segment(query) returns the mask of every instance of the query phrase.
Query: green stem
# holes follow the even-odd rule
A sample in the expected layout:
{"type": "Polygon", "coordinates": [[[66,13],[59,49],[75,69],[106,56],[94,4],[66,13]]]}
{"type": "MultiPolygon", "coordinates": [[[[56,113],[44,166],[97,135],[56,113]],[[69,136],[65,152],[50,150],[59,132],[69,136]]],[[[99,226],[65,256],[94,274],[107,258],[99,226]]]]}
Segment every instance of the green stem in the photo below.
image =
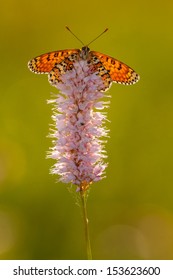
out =
{"type": "Polygon", "coordinates": [[[83,219],[84,223],[85,239],[86,243],[87,257],[88,260],[92,260],[92,255],[90,241],[89,231],[88,220],[87,216],[86,201],[86,197],[87,193],[86,191],[82,192],[81,190],[81,199],[82,205],[83,219]]]}

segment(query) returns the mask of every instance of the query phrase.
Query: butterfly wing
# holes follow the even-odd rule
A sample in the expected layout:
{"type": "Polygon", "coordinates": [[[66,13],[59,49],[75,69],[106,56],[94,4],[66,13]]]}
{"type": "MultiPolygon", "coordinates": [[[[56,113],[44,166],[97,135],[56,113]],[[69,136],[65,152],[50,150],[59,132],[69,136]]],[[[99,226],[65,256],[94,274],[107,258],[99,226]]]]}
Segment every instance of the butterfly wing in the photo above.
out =
{"type": "Polygon", "coordinates": [[[47,53],[41,55],[36,57],[28,62],[28,67],[31,71],[36,73],[39,74],[43,74],[41,73],[48,74],[56,65],[56,64],[60,63],[66,58],[70,56],[72,56],[79,53],[80,50],[78,49],[66,49],[68,50],[63,50],[55,51],[47,53]]]}
{"type": "Polygon", "coordinates": [[[112,81],[117,83],[130,85],[136,83],[139,79],[139,75],[131,68],[122,62],[111,57],[95,51],[91,51],[91,56],[94,56],[98,58],[108,72],[112,81]]]}

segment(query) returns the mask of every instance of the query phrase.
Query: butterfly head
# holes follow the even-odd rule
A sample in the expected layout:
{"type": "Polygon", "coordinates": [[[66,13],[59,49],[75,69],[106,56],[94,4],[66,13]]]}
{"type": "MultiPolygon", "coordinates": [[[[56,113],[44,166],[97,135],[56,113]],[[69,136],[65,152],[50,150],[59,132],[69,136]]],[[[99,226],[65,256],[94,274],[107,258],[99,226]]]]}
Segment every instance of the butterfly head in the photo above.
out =
{"type": "Polygon", "coordinates": [[[80,57],[85,60],[88,58],[88,53],[89,55],[90,49],[87,47],[89,46],[86,46],[82,47],[82,48],[80,52],[80,57]]]}

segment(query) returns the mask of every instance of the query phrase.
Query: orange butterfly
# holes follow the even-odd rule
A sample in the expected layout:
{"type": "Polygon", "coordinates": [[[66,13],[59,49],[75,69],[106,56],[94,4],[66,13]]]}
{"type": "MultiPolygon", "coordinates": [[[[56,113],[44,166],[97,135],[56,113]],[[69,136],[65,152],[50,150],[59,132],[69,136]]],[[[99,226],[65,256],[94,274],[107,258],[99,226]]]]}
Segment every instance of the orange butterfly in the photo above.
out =
{"type": "MultiPolygon", "coordinates": [[[[122,62],[116,59],[104,54],[94,51],[90,51],[88,46],[83,46],[82,49],[69,49],[50,52],[39,56],[29,61],[28,66],[31,71],[41,75],[43,73],[48,75],[49,82],[53,85],[61,81],[60,76],[69,70],[73,69],[74,63],[81,60],[86,60],[88,65],[93,73],[95,73],[101,77],[104,83],[104,90],[108,89],[113,82],[130,85],[136,83],[139,79],[139,75],[131,68],[122,62]]],[[[66,28],[81,42],[71,31],[68,27],[66,28]]],[[[97,38],[101,36],[107,29],[100,34],[97,38]]]]}

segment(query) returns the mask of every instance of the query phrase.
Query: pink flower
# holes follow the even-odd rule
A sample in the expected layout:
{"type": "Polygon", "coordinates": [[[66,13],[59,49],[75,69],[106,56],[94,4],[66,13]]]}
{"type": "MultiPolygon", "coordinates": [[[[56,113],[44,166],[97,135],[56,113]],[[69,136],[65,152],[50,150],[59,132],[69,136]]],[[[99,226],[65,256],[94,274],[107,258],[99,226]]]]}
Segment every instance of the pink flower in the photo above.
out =
{"type": "Polygon", "coordinates": [[[56,161],[50,173],[59,175],[59,181],[66,183],[71,183],[78,186],[78,190],[87,189],[92,182],[99,181],[104,177],[104,173],[107,163],[104,163],[104,158],[106,158],[106,154],[104,148],[104,142],[102,138],[107,136],[108,131],[104,126],[106,119],[105,114],[97,111],[104,109],[106,103],[100,100],[105,95],[99,90],[104,88],[103,82],[100,76],[95,73],[91,73],[86,61],[82,60],[74,63],[74,68],[61,76],[62,83],[56,83],[55,86],[59,89],[60,93],[55,100],[48,101],[54,103],[54,112],[53,119],[55,123],[55,129],[50,135],[55,139],[53,142],[54,146],[50,151],[48,157],[55,159],[56,161]]]}

